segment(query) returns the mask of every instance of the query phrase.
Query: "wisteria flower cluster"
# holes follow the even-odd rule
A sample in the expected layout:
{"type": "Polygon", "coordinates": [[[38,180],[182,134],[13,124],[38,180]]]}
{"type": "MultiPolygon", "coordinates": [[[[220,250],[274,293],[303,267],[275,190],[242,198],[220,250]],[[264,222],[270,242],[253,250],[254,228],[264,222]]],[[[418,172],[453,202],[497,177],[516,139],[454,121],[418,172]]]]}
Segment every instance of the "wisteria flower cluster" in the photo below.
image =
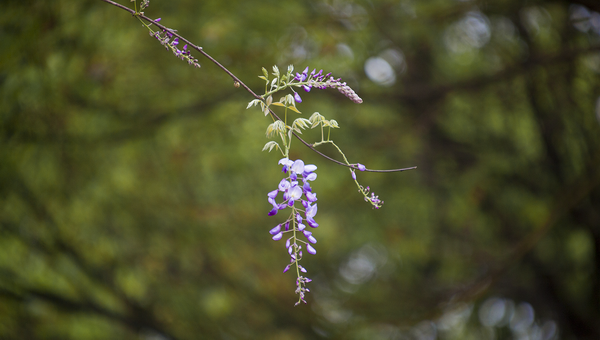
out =
{"type": "MultiPolygon", "coordinates": [[[[331,77],[331,73],[323,74],[323,69],[317,72],[315,68],[309,73],[309,67],[306,67],[302,73],[293,74],[294,69],[293,65],[289,65],[286,74],[281,74],[277,66],[273,66],[273,74],[274,78],[270,81],[268,71],[263,67],[263,76],[258,77],[266,81],[265,90],[265,94],[261,97],[265,100],[268,100],[268,97],[277,92],[290,88],[293,93],[292,97],[296,103],[302,103],[301,95],[294,89],[301,88],[308,93],[314,87],[318,89],[324,89],[331,88],[336,89],[355,103],[359,104],[364,101],[356,94],[354,90],[339,78],[331,77]]],[[[269,113],[263,110],[266,116],[269,113]]]]}
{"type": "MultiPolygon", "coordinates": [[[[149,34],[157,39],[167,50],[171,50],[175,56],[182,60],[186,61],[191,65],[195,67],[200,68],[201,66],[198,61],[192,56],[187,44],[183,45],[183,50],[179,50],[177,46],[179,45],[179,38],[175,37],[173,40],[173,35],[171,31],[153,31],[149,27],[149,34]]],[[[157,22],[161,20],[161,18],[154,20],[157,22]]]]}
{"type": "Polygon", "coordinates": [[[284,268],[283,273],[287,272],[294,265],[297,274],[296,287],[296,293],[300,295],[296,305],[302,302],[306,303],[305,294],[310,290],[304,286],[313,280],[303,275],[308,271],[299,263],[303,255],[303,246],[309,254],[316,254],[316,249],[310,244],[316,244],[317,240],[307,228],[307,224],[310,228],[318,228],[318,224],[314,218],[317,212],[317,198],[310,185],[318,176],[314,171],[318,168],[314,164],[305,165],[301,159],[293,161],[283,157],[278,163],[283,166],[282,171],[289,176],[280,181],[278,188],[267,194],[268,201],[273,207],[268,216],[274,216],[281,210],[289,209],[290,212],[287,219],[269,231],[273,240],[281,240],[285,234],[290,235],[285,245],[290,256],[290,263],[284,268]],[[282,192],[282,202],[278,204],[277,199],[279,192],[282,192]],[[299,239],[300,234],[307,240],[299,239]],[[299,201],[302,207],[297,206],[299,201]],[[298,182],[301,178],[302,183],[298,182]]]}
{"type": "MultiPolygon", "coordinates": [[[[314,87],[320,89],[332,88],[336,89],[354,102],[358,104],[362,103],[362,100],[345,82],[341,82],[341,78],[336,79],[329,73],[323,76],[323,69],[318,72],[314,69],[308,74],[309,68],[307,66],[302,73],[297,73],[293,80],[298,82],[296,84],[290,83],[293,85],[302,87],[306,92],[310,92],[311,88],[314,87]]],[[[303,102],[299,94],[295,91],[294,97],[297,103],[303,102]]]]}
{"type": "MultiPolygon", "coordinates": [[[[197,59],[192,56],[187,44],[184,45],[182,50],[178,49],[179,41],[179,37],[174,37],[173,33],[177,31],[173,29],[166,29],[154,31],[151,27],[152,24],[147,24],[142,20],[139,21],[149,30],[149,35],[157,39],[167,50],[171,50],[174,55],[180,59],[187,61],[189,65],[199,68],[201,67],[197,59]]],[[[140,3],[140,8],[138,12],[136,9],[136,16],[144,14],[143,10],[149,6],[150,0],[142,0],[140,3]]],[[[158,18],[153,21],[157,23],[161,21],[161,18],[158,18]]],[[[132,1],[135,5],[135,0],[131,0],[132,1]]]]}
{"type": "Polygon", "coordinates": [[[290,209],[287,219],[269,231],[273,240],[281,240],[284,234],[291,235],[286,240],[286,248],[290,257],[290,263],[285,267],[284,272],[296,267],[296,293],[300,295],[297,303],[306,302],[305,297],[309,290],[305,285],[312,280],[303,275],[308,271],[298,262],[302,259],[303,249],[312,255],[317,253],[313,246],[318,240],[305,226],[316,228],[319,224],[313,219],[317,211],[316,196],[311,187],[310,182],[317,178],[315,165],[305,165],[301,159],[293,161],[288,158],[294,133],[301,134],[304,129],[321,127],[321,141],[312,144],[313,148],[323,144],[332,144],[339,152],[350,169],[351,175],[365,199],[375,208],[380,208],[383,203],[370,189],[359,184],[354,170],[366,171],[366,167],[359,163],[350,164],[344,153],[330,138],[332,128],[339,128],[337,121],[327,119],[318,112],[313,113],[309,119],[297,118],[288,125],[288,110],[300,114],[295,104],[303,102],[301,96],[295,89],[301,88],[308,92],[313,88],[321,89],[332,88],[338,90],[355,103],[362,103],[362,99],[341,79],[332,77],[330,73],[324,75],[322,70],[313,69],[309,74],[309,66],[301,73],[293,73],[294,67],[290,65],[286,74],[281,74],[277,66],[273,66],[272,80],[264,67],[262,76],[258,77],[266,81],[263,100],[255,99],[248,104],[248,108],[260,104],[261,109],[265,115],[271,115],[273,122],[267,128],[267,137],[279,136],[282,145],[275,141],[267,142],[263,150],[279,149],[284,157],[278,163],[283,166],[282,171],[289,176],[280,181],[278,188],[267,194],[268,202],[273,206],[267,215],[274,216],[281,210],[290,209]],[[277,102],[273,102],[273,94],[289,88],[292,92],[285,95],[277,102]],[[280,119],[273,111],[274,107],[284,107],[284,118],[280,119]],[[282,191],[282,202],[276,199],[282,191]],[[327,128],[327,137],[324,136],[327,128]]]}

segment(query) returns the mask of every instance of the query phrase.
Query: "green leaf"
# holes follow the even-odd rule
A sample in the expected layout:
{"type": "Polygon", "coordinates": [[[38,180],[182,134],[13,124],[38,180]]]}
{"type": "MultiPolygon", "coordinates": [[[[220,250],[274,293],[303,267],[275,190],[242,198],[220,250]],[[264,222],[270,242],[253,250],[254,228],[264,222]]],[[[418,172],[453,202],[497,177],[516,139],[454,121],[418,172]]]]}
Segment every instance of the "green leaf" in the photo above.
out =
{"type": "Polygon", "coordinates": [[[281,149],[278,143],[274,141],[270,141],[266,143],[263,148],[262,151],[268,150],[270,153],[274,147],[275,148],[281,150],[281,149]]]}
{"type": "Polygon", "coordinates": [[[295,100],[292,94],[289,94],[285,96],[287,103],[288,103],[294,106],[295,108],[295,100]]]}
{"type": "Polygon", "coordinates": [[[269,125],[267,128],[266,132],[266,136],[270,138],[271,137],[279,133],[285,133],[286,129],[285,125],[282,121],[278,120],[269,125]]]}
{"type": "Polygon", "coordinates": [[[319,125],[324,119],[324,117],[318,112],[314,112],[309,119],[309,120],[312,124],[311,128],[313,128],[319,125]]]}
{"type": "Polygon", "coordinates": [[[304,129],[308,128],[310,124],[310,122],[308,119],[302,118],[298,118],[293,122],[292,127],[295,128],[293,127],[298,127],[304,129]]]}
{"type": "Polygon", "coordinates": [[[260,103],[261,105],[261,109],[265,116],[269,114],[270,113],[269,109],[267,105],[265,105],[265,103],[261,101],[260,103]]]}
{"type": "Polygon", "coordinates": [[[250,101],[246,109],[248,109],[253,106],[256,106],[259,102],[263,102],[262,101],[258,99],[253,99],[255,100],[250,101]]]}

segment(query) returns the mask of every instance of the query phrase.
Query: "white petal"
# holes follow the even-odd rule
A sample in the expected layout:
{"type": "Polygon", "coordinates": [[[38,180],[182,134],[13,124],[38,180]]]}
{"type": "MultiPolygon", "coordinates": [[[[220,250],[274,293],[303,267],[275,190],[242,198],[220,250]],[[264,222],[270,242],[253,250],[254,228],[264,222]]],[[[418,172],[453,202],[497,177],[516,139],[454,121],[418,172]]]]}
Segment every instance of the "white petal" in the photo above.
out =
{"type": "Polygon", "coordinates": [[[291,170],[298,174],[302,174],[304,171],[304,162],[301,160],[299,159],[295,161],[291,167],[291,170]]]}

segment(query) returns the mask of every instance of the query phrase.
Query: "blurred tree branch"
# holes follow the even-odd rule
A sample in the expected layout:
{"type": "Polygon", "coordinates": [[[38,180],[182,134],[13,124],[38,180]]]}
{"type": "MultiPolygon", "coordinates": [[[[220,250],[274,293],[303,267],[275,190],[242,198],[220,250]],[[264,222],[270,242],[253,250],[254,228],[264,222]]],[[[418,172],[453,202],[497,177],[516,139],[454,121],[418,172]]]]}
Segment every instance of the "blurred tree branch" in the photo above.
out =
{"type": "MultiPolygon", "coordinates": [[[[79,135],[60,133],[38,134],[30,132],[26,132],[11,126],[4,127],[2,132],[4,136],[5,141],[14,141],[22,143],[47,144],[82,144],[90,147],[107,145],[108,144],[117,144],[139,138],[143,138],[151,136],[161,127],[166,124],[175,120],[201,116],[212,110],[220,104],[232,99],[235,95],[232,91],[219,96],[211,98],[211,100],[197,104],[187,108],[182,108],[173,113],[159,113],[146,119],[130,122],[135,127],[128,127],[117,131],[105,133],[94,137],[87,137],[84,135],[79,135]]],[[[121,110],[117,108],[110,108],[111,111],[117,113],[121,110]]],[[[79,100],[80,105],[84,104],[79,100]]]]}
{"type": "Polygon", "coordinates": [[[436,85],[435,86],[420,84],[407,84],[400,93],[389,93],[380,95],[380,99],[390,100],[395,98],[399,100],[408,102],[419,101],[425,102],[442,99],[451,92],[458,91],[478,91],[492,84],[508,80],[515,77],[531,72],[532,67],[537,66],[552,66],[559,63],[573,60],[583,55],[600,51],[600,45],[581,48],[567,49],[563,50],[559,53],[536,55],[530,57],[522,63],[508,67],[492,75],[486,75],[450,84],[436,85]]]}

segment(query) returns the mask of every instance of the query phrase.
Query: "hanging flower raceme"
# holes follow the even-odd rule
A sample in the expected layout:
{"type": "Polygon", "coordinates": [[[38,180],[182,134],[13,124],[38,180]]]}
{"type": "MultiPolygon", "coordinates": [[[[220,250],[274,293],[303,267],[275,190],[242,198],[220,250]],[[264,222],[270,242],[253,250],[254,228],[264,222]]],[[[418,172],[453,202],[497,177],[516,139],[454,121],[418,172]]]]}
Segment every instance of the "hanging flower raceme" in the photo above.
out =
{"type": "Polygon", "coordinates": [[[315,228],[319,226],[315,219],[317,212],[317,195],[312,191],[311,182],[317,178],[316,165],[305,165],[301,159],[293,161],[288,158],[293,137],[297,137],[305,144],[309,145],[297,135],[307,128],[321,128],[321,141],[312,144],[312,148],[325,144],[331,144],[340,152],[350,170],[352,178],[357,185],[358,190],[371,205],[378,210],[383,203],[378,196],[370,192],[370,187],[364,187],[358,182],[355,170],[368,171],[365,165],[358,163],[350,164],[343,152],[330,138],[331,130],[339,128],[338,122],[333,119],[328,120],[318,112],[314,112],[309,119],[297,118],[288,124],[289,112],[301,113],[296,107],[296,103],[302,103],[302,98],[296,89],[302,88],[308,93],[313,88],[321,89],[334,88],[356,103],[362,103],[362,99],[344,82],[331,76],[315,69],[310,72],[308,66],[300,73],[294,73],[294,65],[289,65],[285,74],[275,65],[271,74],[264,68],[262,68],[263,75],[258,78],[265,80],[265,94],[251,101],[246,108],[259,105],[265,115],[270,115],[273,121],[267,128],[266,134],[269,139],[277,135],[282,142],[268,141],[262,150],[279,150],[286,157],[278,161],[286,177],[280,180],[278,187],[267,194],[267,199],[272,207],[267,215],[273,216],[284,210],[290,212],[286,220],[269,230],[273,240],[277,241],[285,239],[285,246],[290,257],[290,263],[283,269],[284,273],[295,267],[297,276],[296,285],[296,293],[300,295],[297,304],[305,302],[305,295],[309,290],[304,286],[311,280],[303,275],[308,271],[300,264],[304,250],[310,254],[317,254],[314,245],[317,241],[310,228],[315,228]],[[286,90],[292,90],[277,102],[273,101],[273,94],[286,90]],[[273,110],[277,106],[285,109],[283,118],[279,117],[273,110]]]}
{"type": "Polygon", "coordinates": [[[278,162],[282,166],[282,172],[288,176],[281,180],[277,188],[267,194],[268,201],[273,207],[267,215],[275,216],[280,210],[291,209],[288,219],[274,227],[269,232],[275,241],[281,240],[285,234],[291,235],[286,240],[286,248],[290,257],[290,263],[284,269],[284,273],[295,266],[297,274],[296,287],[296,294],[299,294],[299,299],[296,305],[302,302],[306,303],[305,294],[310,290],[304,286],[312,280],[302,275],[308,271],[298,263],[302,258],[304,247],[309,254],[316,254],[316,250],[312,245],[318,241],[306,227],[317,228],[318,224],[314,219],[317,212],[317,198],[310,185],[318,176],[314,171],[318,168],[311,164],[307,165],[301,160],[292,161],[287,158],[283,158],[278,162]],[[278,193],[282,191],[282,201],[277,202],[278,193]],[[300,206],[295,205],[300,201],[300,206]],[[301,234],[305,238],[300,238],[301,234]]]}
{"type": "MultiPolygon", "coordinates": [[[[314,69],[308,74],[309,68],[307,66],[302,73],[297,73],[293,80],[299,83],[297,86],[301,86],[306,92],[310,92],[311,88],[314,87],[321,89],[332,88],[336,89],[355,103],[362,103],[363,101],[355,92],[355,91],[339,78],[335,79],[330,73],[323,75],[323,69],[318,72],[314,69]]],[[[300,103],[302,100],[299,94],[295,91],[294,96],[296,102],[300,103]]]]}
{"type": "MultiPolygon", "coordinates": [[[[174,55],[180,59],[188,62],[188,64],[193,66],[199,68],[201,67],[197,59],[192,56],[187,44],[183,45],[183,50],[178,49],[179,41],[179,37],[173,38],[175,30],[170,29],[159,31],[155,31],[148,25],[144,23],[144,25],[148,28],[150,36],[156,38],[167,50],[171,50],[174,55]]],[[[162,18],[158,18],[153,21],[160,22],[162,18]]]]}

